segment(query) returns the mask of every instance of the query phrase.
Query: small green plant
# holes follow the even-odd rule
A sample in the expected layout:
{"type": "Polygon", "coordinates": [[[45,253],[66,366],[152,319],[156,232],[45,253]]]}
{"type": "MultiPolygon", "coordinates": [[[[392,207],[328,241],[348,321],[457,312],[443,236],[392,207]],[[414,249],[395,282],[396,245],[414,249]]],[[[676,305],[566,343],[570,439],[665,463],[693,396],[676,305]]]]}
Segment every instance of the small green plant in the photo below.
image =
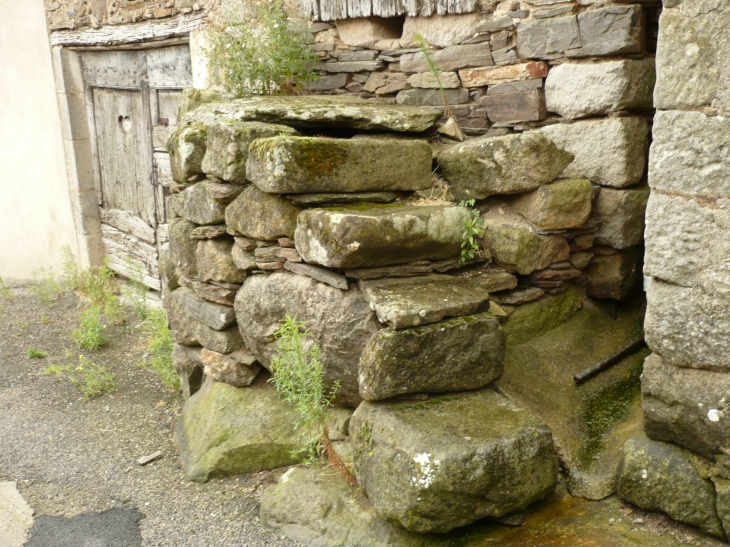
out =
{"type": "Polygon", "coordinates": [[[79,282],[79,275],[73,254],[69,246],[62,247],[63,265],[63,284],[67,291],[74,291],[78,290],[79,282]]]}
{"type": "Polygon", "coordinates": [[[85,398],[90,400],[99,396],[107,392],[112,392],[116,391],[116,387],[115,376],[107,370],[104,366],[98,365],[87,358],[83,356],[79,356],[79,365],[73,368],[68,368],[67,370],[69,381],[76,386],[85,398]]]}
{"type": "Polygon", "coordinates": [[[5,302],[12,303],[14,298],[14,294],[12,288],[6,284],[0,275],[0,296],[5,302]]]}
{"type": "Polygon", "coordinates": [[[50,321],[44,312],[43,314],[42,312],[40,319],[41,324],[45,325],[50,323],[50,321]]]}
{"type": "Polygon", "coordinates": [[[144,271],[142,266],[139,262],[135,262],[129,259],[127,265],[129,276],[129,282],[124,288],[124,293],[131,304],[134,315],[143,320],[146,319],[149,313],[149,307],[147,298],[148,288],[144,283],[144,271]]]}
{"type": "Polygon", "coordinates": [[[24,329],[28,328],[29,327],[29,323],[21,321],[20,320],[17,324],[19,328],[24,329]]]}
{"type": "Polygon", "coordinates": [[[106,333],[107,329],[102,320],[100,308],[93,306],[84,311],[81,316],[80,326],[72,332],[72,336],[75,342],[82,348],[93,350],[97,350],[107,343],[106,333]]]}
{"type": "Polygon", "coordinates": [[[475,203],[473,198],[468,200],[462,200],[459,204],[460,207],[465,207],[469,208],[469,217],[465,218],[464,223],[464,230],[462,238],[461,251],[459,262],[460,264],[473,259],[481,253],[480,249],[479,242],[484,234],[483,220],[478,209],[472,209],[475,203]]]}
{"type": "Polygon", "coordinates": [[[146,328],[150,334],[150,338],[148,346],[149,367],[157,374],[164,385],[176,390],[180,388],[179,377],[173,365],[172,356],[172,352],[175,342],[172,331],[168,327],[167,313],[163,310],[155,309],[149,311],[145,324],[146,328]]]}
{"type": "Polygon", "coordinates": [[[50,306],[54,300],[61,297],[63,293],[60,285],[55,279],[54,274],[43,267],[33,272],[34,282],[30,289],[36,297],[43,305],[50,306]]]}
{"type": "Polygon", "coordinates": [[[26,350],[26,356],[30,359],[41,359],[46,357],[49,354],[41,349],[30,346],[26,350]]]}
{"type": "Polygon", "coordinates": [[[97,267],[91,267],[80,272],[76,268],[75,262],[69,248],[64,246],[64,284],[67,289],[76,291],[82,301],[90,305],[103,309],[104,313],[110,324],[117,325],[124,323],[125,319],[125,313],[118,301],[116,287],[114,282],[116,275],[108,264],[108,258],[105,258],[103,266],[97,267]]]}
{"type": "Polygon", "coordinates": [[[69,365],[51,364],[44,369],[41,373],[43,375],[60,375],[69,370],[69,365]]]}
{"type": "Polygon", "coordinates": [[[207,53],[210,71],[217,83],[223,85],[228,92],[241,96],[248,95],[298,94],[302,92],[305,84],[318,78],[312,67],[321,58],[311,49],[312,37],[310,33],[295,26],[284,11],[281,0],[255,1],[248,0],[218,24],[210,25],[210,47],[207,53]]]}
{"type": "Polygon", "coordinates": [[[280,396],[288,403],[293,406],[298,417],[295,426],[308,445],[299,453],[304,452],[305,462],[314,463],[320,457],[326,457],[344,476],[352,484],[357,483],[335,451],[330,441],[327,423],[329,416],[328,410],[331,406],[339,385],[339,380],[329,390],[325,388],[319,350],[319,346],[313,343],[305,350],[305,341],[309,337],[305,322],[299,321],[287,314],[275,335],[278,340],[278,346],[270,368],[272,375],[270,380],[275,386],[280,396]]]}

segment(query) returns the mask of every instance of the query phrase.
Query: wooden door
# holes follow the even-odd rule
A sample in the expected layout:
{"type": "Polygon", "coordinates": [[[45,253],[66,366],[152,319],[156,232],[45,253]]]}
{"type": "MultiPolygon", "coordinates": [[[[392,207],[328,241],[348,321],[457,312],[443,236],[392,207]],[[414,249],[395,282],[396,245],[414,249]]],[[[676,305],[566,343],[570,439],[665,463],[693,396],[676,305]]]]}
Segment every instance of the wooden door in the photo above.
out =
{"type": "Polygon", "coordinates": [[[174,183],[171,178],[169,157],[164,147],[168,135],[177,126],[177,109],[183,88],[192,84],[189,48],[187,44],[147,50],[89,51],[82,55],[85,82],[87,86],[87,102],[94,161],[95,178],[102,223],[102,238],[111,268],[128,277],[130,262],[142,266],[146,284],[155,289],[161,289],[157,261],[159,253],[167,247],[167,226],[165,199],[174,183]]]}

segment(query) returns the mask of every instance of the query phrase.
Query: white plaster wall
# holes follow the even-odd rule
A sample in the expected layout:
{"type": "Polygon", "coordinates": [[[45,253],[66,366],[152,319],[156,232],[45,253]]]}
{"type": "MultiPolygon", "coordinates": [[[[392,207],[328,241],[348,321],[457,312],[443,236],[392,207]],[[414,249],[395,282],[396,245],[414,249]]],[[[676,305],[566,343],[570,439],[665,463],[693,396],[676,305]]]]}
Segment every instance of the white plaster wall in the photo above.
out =
{"type": "Polygon", "coordinates": [[[76,235],[68,187],[59,111],[53,76],[50,48],[45,24],[43,0],[0,0],[0,126],[0,242],[0,274],[7,281],[21,281],[31,279],[33,270],[43,266],[61,272],[61,248],[67,244],[78,257],[76,235]]]}

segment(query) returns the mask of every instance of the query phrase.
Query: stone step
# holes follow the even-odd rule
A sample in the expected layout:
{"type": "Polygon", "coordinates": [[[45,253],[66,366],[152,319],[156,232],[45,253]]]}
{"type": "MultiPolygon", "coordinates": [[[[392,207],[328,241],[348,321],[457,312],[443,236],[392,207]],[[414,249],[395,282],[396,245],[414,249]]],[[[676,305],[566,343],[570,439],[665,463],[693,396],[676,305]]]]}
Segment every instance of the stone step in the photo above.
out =
{"type": "Polygon", "coordinates": [[[254,140],[250,146],[247,167],[247,178],[265,192],[274,193],[319,193],[393,191],[410,191],[425,190],[431,186],[432,150],[426,141],[395,139],[335,139],[331,138],[279,136],[254,140]]]}
{"type": "Polygon", "coordinates": [[[361,206],[305,210],[298,216],[295,237],[297,251],[306,262],[334,268],[357,268],[385,266],[403,264],[426,259],[434,260],[459,257],[464,223],[470,216],[468,208],[453,206],[424,206],[392,205],[367,207],[361,206]]]}
{"type": "Polygon", "coordinates": [[[436,108],[395,105],[384,101],[366,100],[350,97],[341,97],[310,95],[304,96],[270,97],[250,97],[221,102],[215,102],[204,104],[184,114],[181,119],[181,125],[202,124],[209,125],[222,120],[257,121],[301,127],[324,128],[350,128],[379,131],[422,132],[432,127],[442,115],[442,111],[436,108]]]}
{"type": "Polygon", "coordinates": [[[550,493],[556,485],[558,466],[550,431],[546,425],[505,397],[489,389],[466,394],[445,396],[424,401],[397,403],[362,403],[351,419],[350,430],[354,447],[354,461],[358,482],[379,516],[415,532],[446,532],[485,517],[499,517],[521,510],[550,493]]]}

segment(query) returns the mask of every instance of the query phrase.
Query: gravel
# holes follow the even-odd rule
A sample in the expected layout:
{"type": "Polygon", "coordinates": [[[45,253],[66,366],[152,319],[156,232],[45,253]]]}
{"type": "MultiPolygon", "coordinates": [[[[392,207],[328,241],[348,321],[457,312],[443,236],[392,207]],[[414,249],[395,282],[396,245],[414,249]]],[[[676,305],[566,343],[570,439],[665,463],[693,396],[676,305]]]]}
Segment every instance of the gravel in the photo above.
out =
{"type": "Polygon", "coordinates": [[[137,319],[110,329],[109,344],[97,352],[79,351],[70,334],[78,325],[81,310],[75,295],[65,295],[48,307],[39,303],[27,288],[15,289],[14,303],[0,302],[4,309],[0,316],[0,480],[16,480],[20,491],[38,515],[69,517],[90,511],[99,512],[116,508],[137,509],[142,515],[140,526],[143,547],[228,546],[298,546],[264,528],[258,521],[258,500],[265,487],[274,482],[274,471],[197,484],[186,482],[173,440],[174,427],[183,401],[177,394],[162,385],[155,374],[137,364],[144,359],[146,338],[137,319]],[[81,353],[116,375],[117,391],[87,402],[65,377],[40,374],[50,364],[76,364],[81,353]],[[25,354],[29,345],[49,353],[44,359],[29,359],[25,354]],[[164,457],[143,467],[136,460],[160,450],[164,457]]]}

